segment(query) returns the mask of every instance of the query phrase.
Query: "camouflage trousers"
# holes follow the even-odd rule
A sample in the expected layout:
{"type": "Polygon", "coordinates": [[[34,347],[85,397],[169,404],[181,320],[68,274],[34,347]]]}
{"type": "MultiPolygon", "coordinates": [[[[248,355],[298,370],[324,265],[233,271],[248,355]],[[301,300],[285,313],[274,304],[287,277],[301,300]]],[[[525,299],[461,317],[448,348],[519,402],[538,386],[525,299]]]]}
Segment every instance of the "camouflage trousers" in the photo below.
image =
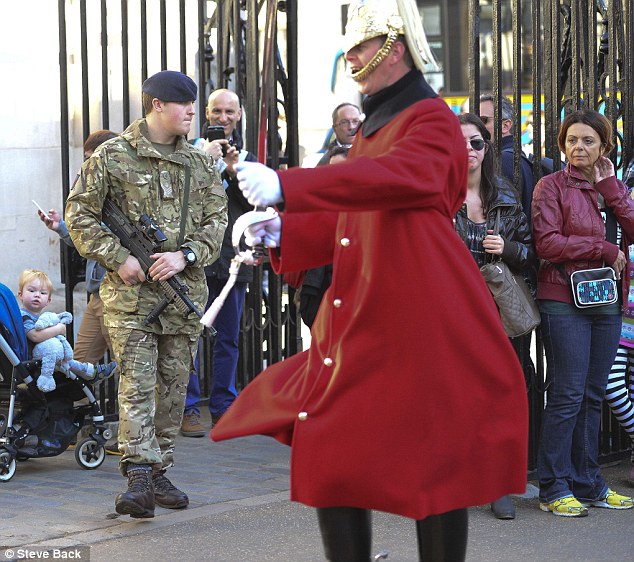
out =
{"type": "Polygon", "coordinates": [[[112,350],[120,372],[118,393],[119,417],[118,448],[123,454],[118,468],[125,477],[127,463],[152,465],[154,471],[172,467],[175,439],[180,429],[189,377],[194,370],[194,358],[197,350],[198,334],[161,335],[143,331],[124,328],[109,328],[112,350]]]}

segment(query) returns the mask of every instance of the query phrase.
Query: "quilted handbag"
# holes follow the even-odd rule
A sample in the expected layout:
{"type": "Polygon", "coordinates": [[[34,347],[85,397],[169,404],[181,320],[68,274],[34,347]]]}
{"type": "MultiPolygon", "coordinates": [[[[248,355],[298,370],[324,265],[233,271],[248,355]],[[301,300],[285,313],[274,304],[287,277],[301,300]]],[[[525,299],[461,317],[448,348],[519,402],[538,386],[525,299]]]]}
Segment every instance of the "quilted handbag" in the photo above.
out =
{"type": "MultiPolygon", "coordinates": [[[[509,337],[517,337],[529,333],[539,325],[541,320],[537,305],[525,280],[521,274],[515,273],[502,261],[498,259],[482,266],[480,270],[498,308],[504,329],[509,337]]],[[[494,231],[494,235],[499,233],[499,226],[500,210],[498,209],[494,231]]]]}

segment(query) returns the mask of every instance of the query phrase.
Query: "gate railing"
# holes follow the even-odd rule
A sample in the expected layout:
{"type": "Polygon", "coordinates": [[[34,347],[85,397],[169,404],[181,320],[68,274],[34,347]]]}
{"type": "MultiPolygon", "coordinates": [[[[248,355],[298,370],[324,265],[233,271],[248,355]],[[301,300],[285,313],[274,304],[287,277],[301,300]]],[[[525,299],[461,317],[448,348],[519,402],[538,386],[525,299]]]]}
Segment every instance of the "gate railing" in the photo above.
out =
{"type": "MultiPolygon", "coordinates": [[[[562,159],[557,144],[557,135],[560,123],[568,113],[584,107],[600,111],[609,119],[615,132],[616,148],[610,156],[618,173],[622,172],[634,155],[634,106],[630,97],[634,83],[633,53],[634,9],[632,1],[548,0],[508,0],[492,3],[492,27],[493,74],[494,120],[498,125],[496,140],[499,153],[501,134],[501,95],[510,95],[515,108],[514,137],[514,174],[516,188],[520,187],[521,94],[530,91],[532,95],[533,145],[533,170],[535,178],[542,177],[541,156],[553,158],[557,170],[562,159]],[[504,23],[501,17],[502,9],[510,5],[512,15],[512,82],[510,89],[503,79],[502,35],[504,23]],[[530,31],[522,27],[524,11],[530,11],[531,71],[527,76],[522,66],[527,42],[520,40],[530,31]]],[[[535,469],[541,417],[545,398],[544,393],[548,383],[540,334],[537,329],[534,357],[536,373],[526,372],[530,417],[529,468],[535,469]]],[[[472,108],[479,108],[480,87],[480,5],[491,3],[469,0],[469,101],[472,108]]],[[[600,442],[601,463],[623,457],[629,449],[630,441],[604,402],[600,442]]]]}
{"type": "MultiPolygon", "coordinates": [[[[266,162],[274,168],[298,165],[297,84],[286,77],[286,68],[296,77],[296,24],[288,24],[282,42],[289,46],[280,51],[277,33],[271,37],[269,83],[261,84],[259,17],[271,6],[277,31],[277,13],[283,9],[289,22],[296,22],[296,2],[237,0],[210,2],[200,0],[158,1],[101,0],[97,2],[58,0],[60,67],[62,189],[64,202],[70,191],[71,171],[79,168],[81,162],[70,146],[80,147],[92,130],[103,128],[121,131],[135,119],[142,116],[140,84],[150,75],[164,69],[176,69],[194,76],[199,88],[197,107],[198,131],[202,134],[207,96],[216,88],[227,87],[235,90],[243,101],[248,119],[245,124],[245,147],[256,154],[258,150],[260,109],[264,107],[268,132],[266,162]],[[286,146],[282,151],[277,134],[280,108],[284,115],[286,146]],[[283,97],[277,99],[278,84],[283,97]],[[262,106],[263,95],[269,102],[262,106]],[[76,45],[68,43],[77,37],[76,45]]],[[[247,293],[240,339],[240,359],[236,387],[242,388],[265,367],[302,349],[301,330],[297,311],[281,281],[266,263],[257,268],[247,293]]],[[[65,286],[66,310],[73,310],[73,290],[84,278],[84,262],[74,250],[61,244],[61,277],[65,286]]],[[[97,389],[97,397],[107,420],[115,420],[117,416],[116,384],[111,379],[97,389]]],[[[211,381],[212,341],[201,337],[200,364],[201,391],[208,396],[211,381]]]]}

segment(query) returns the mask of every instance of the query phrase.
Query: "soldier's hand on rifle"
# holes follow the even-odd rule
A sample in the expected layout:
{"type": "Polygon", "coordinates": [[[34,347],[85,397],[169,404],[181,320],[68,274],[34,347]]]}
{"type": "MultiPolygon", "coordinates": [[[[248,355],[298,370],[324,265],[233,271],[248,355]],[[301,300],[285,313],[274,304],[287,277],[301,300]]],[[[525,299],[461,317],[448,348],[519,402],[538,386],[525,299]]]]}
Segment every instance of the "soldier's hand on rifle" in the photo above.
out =
{"type": "Polygon", "coordinates": [[[130,255],[120,267],[117,272],[120,277],[126,285],[131,286],[144,282],[146,278],[142,268],[138,260],[134,256],[130,255]]]}
{"type": "Polygon", "coordinates": [[[156,260],[149,268],[148,273],[153,281],[164,281],[172,277],[183,270],[186,265],[185,257],[182,251],[175,252],[166,252],[153,254],[149,257],[156,260]]]}

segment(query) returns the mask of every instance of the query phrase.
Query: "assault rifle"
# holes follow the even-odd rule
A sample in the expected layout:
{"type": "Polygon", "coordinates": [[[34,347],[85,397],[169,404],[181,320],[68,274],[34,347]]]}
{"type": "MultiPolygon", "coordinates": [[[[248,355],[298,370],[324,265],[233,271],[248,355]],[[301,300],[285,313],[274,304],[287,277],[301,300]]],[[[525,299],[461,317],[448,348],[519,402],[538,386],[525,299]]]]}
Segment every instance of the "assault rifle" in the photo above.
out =
{"type": "MultiPolygon", "coordinates": [[[[112,200],[105,199],[102,213],[102,221],[139,262],[144,272],[148,277],[148,270],[155,260],[150,257],[154,253],[161,251],[161,246],[167,239],[156,223],[146,214],[141,215],[137,226],[132,223],[112,200]]],[[[165,296],[163,300],[150,313],[143,321],[143,325],[149,325],[158,320],[159,316],[171,302],[182,312],[186,315],[192,312],[201,318],[202,314],[187,296],[189,288],[177,274],[172,277],[158,283],[165,296]]]]}

